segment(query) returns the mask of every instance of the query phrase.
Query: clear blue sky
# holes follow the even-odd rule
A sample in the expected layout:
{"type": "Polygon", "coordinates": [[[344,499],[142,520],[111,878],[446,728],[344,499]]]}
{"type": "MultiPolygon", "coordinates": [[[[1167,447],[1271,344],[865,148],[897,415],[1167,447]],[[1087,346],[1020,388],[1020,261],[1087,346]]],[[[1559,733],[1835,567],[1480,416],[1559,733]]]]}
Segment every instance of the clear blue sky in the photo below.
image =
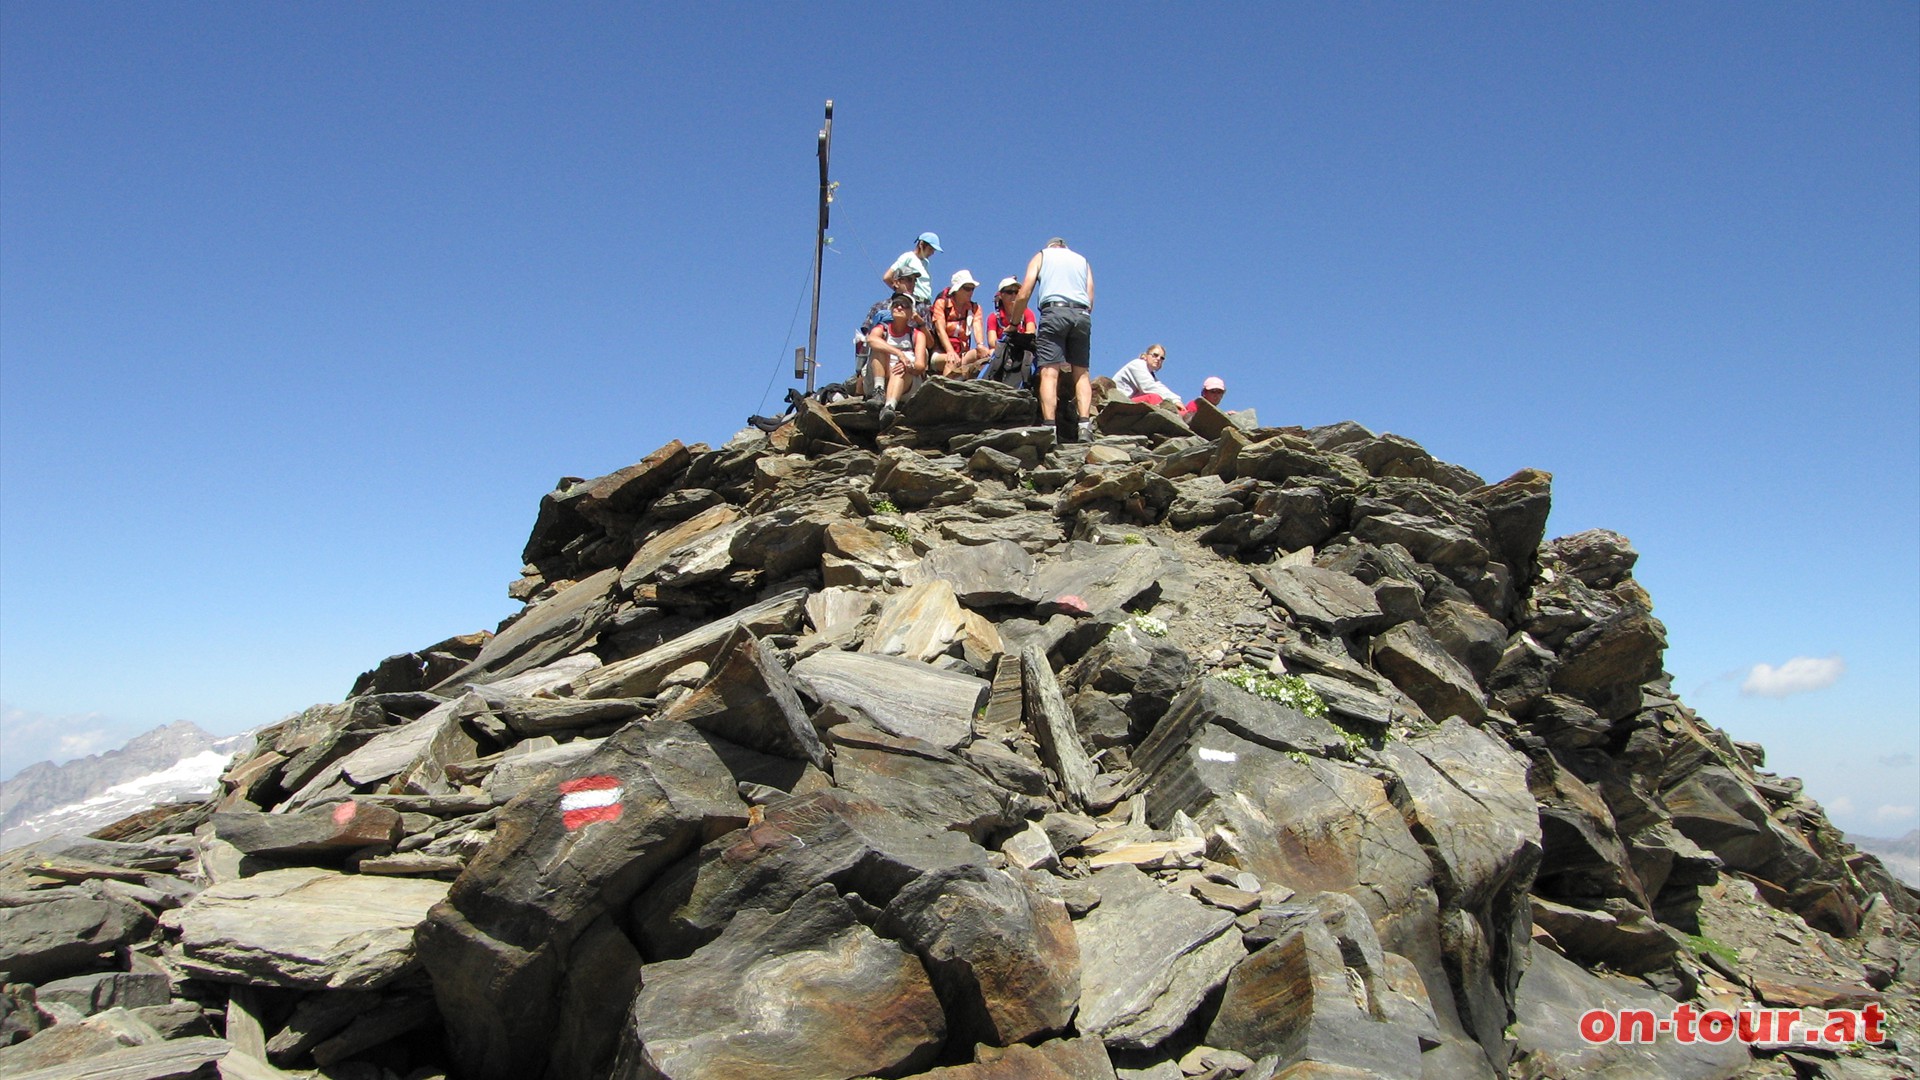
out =
{"type": "Polygon", "coordinates": [[[834,242],[825,270],[823,353],[839,378],[853,321],[881,294],[879,271],[924,228],[944,239],[933,269],[998,281],[1056,233],[1090,256],[1100,282],[1095,366],[1112,369],[1158,340],[1176,389],[1215,373],[1268,424],[1359,420],[1497,479],[1528,465],[1555,473],[1554,534],[1605,526],[1629,535],[1672,642],[1667,664],[1695,707],[1739,738],[1760,740],[1852,829],[1893,835],[1916,824],[1920,778],[1920,10],[1911,3],[962,7],[811,5],[25,4],[0,8],[0,775],[180,718],[232,732],[344,694],[356,674],[385,656],[498,622],[538,498],[559,476],[610,472],[673,438],[720,442],[787,389],[810,263],[819,108],[836,99],[834,242]]]}

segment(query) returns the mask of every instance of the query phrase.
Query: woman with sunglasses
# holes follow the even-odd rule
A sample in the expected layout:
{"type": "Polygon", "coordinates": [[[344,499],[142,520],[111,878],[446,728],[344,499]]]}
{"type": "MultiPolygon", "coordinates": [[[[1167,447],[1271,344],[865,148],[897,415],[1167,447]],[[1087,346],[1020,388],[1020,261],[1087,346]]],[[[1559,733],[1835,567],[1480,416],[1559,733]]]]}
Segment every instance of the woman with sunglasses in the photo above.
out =
{"type": "Polygon", "coordinates": [[[953,274],[950,285],[934,299],[931,310],[932,340],[936,353],[934,360],[936,370],[947,378],[972,379],[985,364],[988,354],[981,326],[980,305],[973,300],[978,283],[966,269],[953,274]]]}
{"type": "Polygon", "coordinates": [[[1020,283],[1014,276],[1002,279],[996,292],[993,311],[986,320],[986,344],[992,355],[983,377],[1017,387],[1031,386],[1036,320],[1033,310],[1024,311],[1017,326],[1012,323],[1008,313],[1015,303],[1020,283]]]}

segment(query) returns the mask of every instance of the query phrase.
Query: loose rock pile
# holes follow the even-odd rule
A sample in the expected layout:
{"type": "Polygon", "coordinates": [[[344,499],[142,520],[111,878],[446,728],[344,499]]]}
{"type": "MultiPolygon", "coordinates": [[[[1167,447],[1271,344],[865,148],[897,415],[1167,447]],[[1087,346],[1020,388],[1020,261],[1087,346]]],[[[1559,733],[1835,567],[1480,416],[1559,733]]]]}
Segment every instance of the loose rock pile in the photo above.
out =
{"type": "Polygon", "coordinates": [[[1191,427],[1161,410],[1111,403],[1093,445],[1057,445],[1024,396],[992,384],[931,381],[882,433],[861,404],[806,405],[789,426],[712,448],[671,443],[631,467],[545,495],[512,594],[527,607],[500,628],[383,660],[338,704],[319,705],[261,733],[211,804],[134,819],[83,843],[13,853],[0,898],[0,1074],[36,1077],[634,1078],[841,1077],[1039,1078],[1897,1075],[1898,1047],[1587,1046],[1574,1020],[1601,1005],[1760,1001],[1823,1009],[1877,1001],[1911,1024],[1917,897],[1843,842],[1816,805],[1676,699],[1661,666],[1665,639],[1623,537],[1597,530],[1544,543],[1551,477],[1528,469],[1495,484],[1358,424],[1266,429],[1202,406],[1191,427]]]}

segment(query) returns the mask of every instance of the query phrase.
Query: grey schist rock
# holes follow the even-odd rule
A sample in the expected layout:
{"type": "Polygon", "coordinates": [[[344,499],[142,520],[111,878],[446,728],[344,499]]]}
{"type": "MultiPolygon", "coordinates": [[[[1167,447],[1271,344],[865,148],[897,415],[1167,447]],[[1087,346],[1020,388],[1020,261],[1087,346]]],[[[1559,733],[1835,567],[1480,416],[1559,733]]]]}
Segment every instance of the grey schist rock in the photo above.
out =
{"type": "Polygon", "coordinates": [[[962,609],[950,584],[944,580],[932,579],[915,584],[885,600],[878,620],[861,651],[881,655],[894,655],[926,663],[946,654],[968,627],[968,613],[962,609]]]}
{"type": "Polygon", "coordinates": [[[977,608],[1031,603],[1040,598],[1034,595],[1035,564],[1031,556],[1018,544],[1008,540],[995,540],[981,544],[953,544],[935,548],[903,572],[902,581],[911,586],[936,579],[947,582],[960,603],[977,608]]]}
{"type": "Polygon", "coordinates": [[[678,1080],[730,1076],[848,1076],[910,1073],[929,1063],[946,1037],[946,1019],[921,962],[898,943],[874,935],[828,882],[806,891],[782,912],[743,910],[718,937],[687,958],[646,965],[611,1076],[617,1080],[678,1080]]]}
{"type": "MultiPolygon", "coordinates": [[[[533,601],[499,634],[463,634],[379,664],[350,697],[271,726],[223,778],[218,802],[141,815],[92,840],[0,858],[0,1074],[268,1080],[281,1068],[349,1077],[402,1067],[482,1080],[885,1075],[954,1080],[1273,1080],[1277,1077],[1731,1076],[1750,1065],[1737,1045],[1588,1045],[1576,1023],[1588,1008],[1672,1008],[1640,983],[1587,973],[1563,955],[1711,1002],[1739,994],[1810,1009],[1912,997],[1913,898],[1841,839],[1796,781],[1759,772],[1765,753],[1710,728],[1675,698],[1661,664],[1664,638],[1624,537],[1598,530],[1543,543],[1551,478],[1526,470],[1496,485],[1359,425],[1243,430],[1203,407],[1193,435],[1161,412],[1125,403],[1107,410],[1096,445],[1063,447],[1031,421],[1032,399],[1002,387],[931,381],[881,434],[865,401],[804,406],[792,424],[712,448],[670,445],[639,464],[545,497],[513,597],[533,601]],[[1273,704],[1209,676],[1259,661],[1303,675],[1333,722],[1273,704]],[[1695,951],[1682,929],[1733,937],[1739,962],[1695,951]],[[1165,580],[1167,637],[1148,637],[1128,616],[1159,604],[1165,580]],[[354,873],[276,866],[337,860],[354,873]],[[916,510],[873,514],[882,495],[916,510]]],[[[1867,1046],[1816,1063],[1804,1044],[1768,1048],[1763,1069],[1889,1072],[1895,1051],[1867,1046]]]]}
{"type": "Polygon", "coordinates": [[[224,1040],[208,1037],[192,1037],[184,1039],[156,1042],[102,1053],[75,1061],[8,1073],[10,1080],[182,1080],[201,1075],[204,1067],[220,1061],[231,1052],[232,1046],[224,1040]]]}
{"type": "Polygon", "coordinates": [[[805,761],[823,768],[826,764],[826,752],[799,697],[795,683],[769,647],[749,630],[738,626],[720,646],[706,679],[664,711],[663,721],[682,722],[745,747],[771,755],[805,761]]]}
{"type": "Polygon", "coordinates": [[[1118,1080],[1104,1044],[1096,1037],[1087,1035],[1071,1039],[1057,1039],[1031,1046],[1018,1044],[1006,1047],[983,1044],[976,1047],[974,1063],[931,1070],[919,1075],[915,1080],[1118,1080]]]}
{"type": "Polygon", "coordinates": [[[391,982],[416,968],[413,933],[449,889],[445,882],[341,874],[316,868],[287,868],[211,886],[184,907],[163,916],[162,924],[178,937],[177,965],[194,976],[215,981],[255,983],[293,988],[373,989],[391,982]]]}
{"type": "Polygon", "coordinates": [[[1234,862],[1263,881],[1300,891],[1351,891],[1366,904],[1373,918],[1402,917],[1428,906],[1433,864],[1375,774],[1345,763],[1289,754],[1242,738],[1220,726],[1208,724],[1180,743],[1151,770],[1145,794],[1150,820],[1165,824],[1180,810],[1234,854],[1234,862]]]}
{"type": "Polygon", "coordinates": [[[923,962],[945,1007],[953,1035],[975,1044],[1009,1045],[1060,1031],[1071,1021],[1081,997],[1079,945],[1063,902],[1044,891],[1039,879],[1020,871],[1009,873],[977,863],[930,871],[903,888],[886,907],[879,925],[886,933],[912,947],[923,962]]]}
{"type": "Polygon", "coordinates": [[[1401,780],[1392,793],[1409,825],[1431,856],[1445,937],[1443,953],[1463,1016],[1477,1040],[1492,1053],[1503,1045],[1511,990],[1522,974],[1532,923],[1527,897],[1541,858],[1540,810],[1527,788],[1527,760],[1495,737],[1456,718],[1431,731],[1385,744],[1380,756],[1401,780]]]}
{"type": "Polygon", "coordinates": [[[247,811],[217,812],[213,817],[214,834],[246,855],[299,855],[330,851],[343,852],[361,848],[393,844],[401,834],[401,815],[390,808],[373,803],[351,799],[293,814],[270,814],[247,811]]]}
{"type": "MultiPolygon", "coordinates": [[[[718,830],[747,819],[730,762],[750,752],[684,724],[658,720],[631,725],[609,738],[569,775],[528,788],[502,810],[494,838],[473,860],[417,933],[420,956],[431,976],[453,1053],[464,1074],[482,1080],[512,1080],[543,1071],[562,1032],[589,1031],[608,1041],[626,1001],[610,1001],[601,991],[575,992],[579,981],[606,981],[606,972],[585,960],[605,953],[591,929],[607,909],[623,904],[660,871],[718,830]]],[[[610,1051],[611,1046],[574,1048],[589,1062],[610,1051]]]]}
{"type": "Polygon", "coordinates": [[[1254,1058],[1271,1059],[1279,1071],[1307,1061],[1335,1073],[1348,1069],[1384,1080],[1420,1080],[1423,1062],[1417,1026],[1400,1023],[1389,1012],[1388,968],[1369,922],[1353,900],[1341,893],[1302,897],[1272,910],[1260,927],[1261,935],[1272,939],[1239,963],[1228,978],[1219,1008],[1205,1035],[1206,1044],[1236,1050],[1254,1058]],[[1319,907],[1331,908],[1334,918],[1324,918],[1319,907]]]}
{"type": "Polygon", "coordinates": [[[1222,679],[1209,677],[1190,684],[1168,707],[1147,739],[1141,743],[1134,758],[1139,767],[1150,772],[1181,751],[1195,734],[1211,725],[1272,750],[1305,752],[1324,757],[1344,753],[1347,745],[1342,732],[1324,718],[1312,717],[1280,703],[1261,698],[1222,679]]]}
{"type": "Polygon", "coordinates": [[[1471,672],[1437,643],[1426,628],[1414,623],[1402,623],[1376,637],[1372,646],[1372,661],[1375,667],[1418,704],[1431,718],[1442,719],[1457,715],[1469,721],[1478,721],[1486,717],[1486,700],[1471,672]]]}
{"type": "Polygon", "coordinates": [[[744,523],[744,516],[732,506],[718,505],[707,509],[684,521],[676,523],[649,537],[619,572],[619,587],[629,592],[644,584],[658,583],[682,588],[721,575],[731,564],[730,545],[744,523]]]}
{"type": "Polygon", "coordinates": [[[1742,1074],[1751,1062],[1749,1051],[1735,1039],[1716,1044],[1700,1040],[1682,1044],[1672,1035],[1658,1035],[1652,1043],[1589,1043],[1580,1036],[1579,1018],[1590,1010],[1648,1009],[1657,1017],[1669,1016],[1676,1002],[1634,979],[1598,977],[1548,949],[1536,946],[1515,994],[1513,1033],[1518,1046],[1513,1069],[1522,1076],[1664,1077],[1673,1080],[1722,1080],[1742,1074]]]}
{"type": "Polygon", "coordinates": [[[1245,953],[1232,915],[1162,887],[1133,866],[1119,865],[1097,872],[1091,880],[1100,897],[1099,906],[1076,924],[1081,964],[1081,998],[1077,1025],[1083,1032],[1099,1036],[1110,1048],[1151,1048],[1178,1031],[1201,1001],[1223,982],[1245,953]]]}
{"type": "Polygon", "coordinates": [[[118,899],[89,888],[70,887],[20,898],[25,901],[0,907],[0,970],[6,981],[43,982],[108,966],[107,958],[117,949],[145,937],[153,925],[153,916],[143,905],[118,899]]]}
{"type": "Polygon", "coordinates": [[[668,676],[693,661],[711,662],[736,628],[744,628],[759,636],[795,630],[803,613],[806,589],[793,589],[715,620],[644,653],[600,667],[575,678],[568,686],[568,696],[584,699],[652,696],[668,676]]]}
{"type": "Polygon", "coordinates": [[[932,828],[959,832],[980,844],[1017,827],[1035,803],[998,786],[984,773],[965,764],[962,759],[930,743],[887,733],[855,721],[834,726],[828,735],[834,748],[834,786],[871,799],[910,821],[932,828]]]}
{"type": "Polygon", "coordinates": [[[488,675],[498,678],[518,674],[577,651],[580,645],[596,633],[616,601],[614,591],[621,575],[617,568],[608,568],[571,585],[551,597],[528,607],[512,623],[493,637],[471,663],[432,688],[444,694],[488,675]]]}
{"type": "Polygon", "coordinates": [[[960,471],[931,463],[917,452],[893,446],[883,453],[874,474],[872,491],[907,509],[920,509],[963,503],[972,498],[978,489],[976,483],[960,471]]]}
{"type": "Polygon", "coordinates": [[[1024,687],[1026,721],[1039,747],[1043,761],[1052,769],[1073,808],[1084,809],[1093,803],[1095,769],[1080,740],[1075,722],[1043,649],[1030,645],[1021,653],[1020,666],[1024,687]]]}
{"type": "Polygon", "coordinates": [[[926,872],[987,861],[987,852],[957,833],[913,823],[871,800],[836,789],[768,803],[759,821],[709,842],[670,869],[633,901],[633,924],[642,949],[652,958],[682,958],[714,938],[741,909],[780,910],[823,881],[832,881],[878,907],[890,901],[900,889],[926,872]]]}
{"type": "Polygon", "coordinates": [[[37,1003],[43,1006],[58,1004],[68,1006],[84,1016],[114,1008],[135,1009],[166,1004],[171,998],[167,976],[158,972],[113,971],[99,972],[56,980],[39,985],[34,992],[37,1003]]]}
{"type": "Polygon", "coordinates": [[[984,680],[904,658],[825,650],[797,662],[790,672],[797,683],[815,700],[848,708],[880,728],[905,737],[921,739],[947,750],[956,748],[971,736],[971,717],[987,696],[989,684],[984,680]]]}
{"type": "Polygon", "coordinates": [[[1349,574],[1310,565],[1259,567],[1251,572],[1252,579],[1298,619],[1336,635],[1368,630],[1386,621],[1373,590],[1349,574]]]}
{"type": "Polygon", "coordinates": [[[1042,606],[1062,596],[1075,596],[1089,613],[1098,616],[1120,609],[1152,590],[1156,590],[1162,578],[1177,572],[1178,558],[1152,545],[1118,544],[1100,545],[1077,541],[1068,545],[1036,570],[1032,594],[1042,606]]]}

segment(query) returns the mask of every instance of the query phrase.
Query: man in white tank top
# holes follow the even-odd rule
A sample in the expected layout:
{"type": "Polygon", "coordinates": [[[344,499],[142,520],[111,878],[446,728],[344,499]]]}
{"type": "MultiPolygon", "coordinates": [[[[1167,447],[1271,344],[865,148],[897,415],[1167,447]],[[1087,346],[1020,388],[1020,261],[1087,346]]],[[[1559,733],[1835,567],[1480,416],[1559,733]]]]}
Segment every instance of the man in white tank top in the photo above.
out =
{"type": "Polygon", "coordinates": [[[1030,260],[1010,316],[1017,323],[1032,297],[1041,312],[1035,342],[1042,416],[1047,425],[1055,424],[1059,393],[1059,377],[1064,372],[1071,373],[1079,423],[1077,431],[1081,441],[1091,439],[1090,316],[1094,301],[1094,281],[1088,261],[1057,236],[1030,260]]]}

